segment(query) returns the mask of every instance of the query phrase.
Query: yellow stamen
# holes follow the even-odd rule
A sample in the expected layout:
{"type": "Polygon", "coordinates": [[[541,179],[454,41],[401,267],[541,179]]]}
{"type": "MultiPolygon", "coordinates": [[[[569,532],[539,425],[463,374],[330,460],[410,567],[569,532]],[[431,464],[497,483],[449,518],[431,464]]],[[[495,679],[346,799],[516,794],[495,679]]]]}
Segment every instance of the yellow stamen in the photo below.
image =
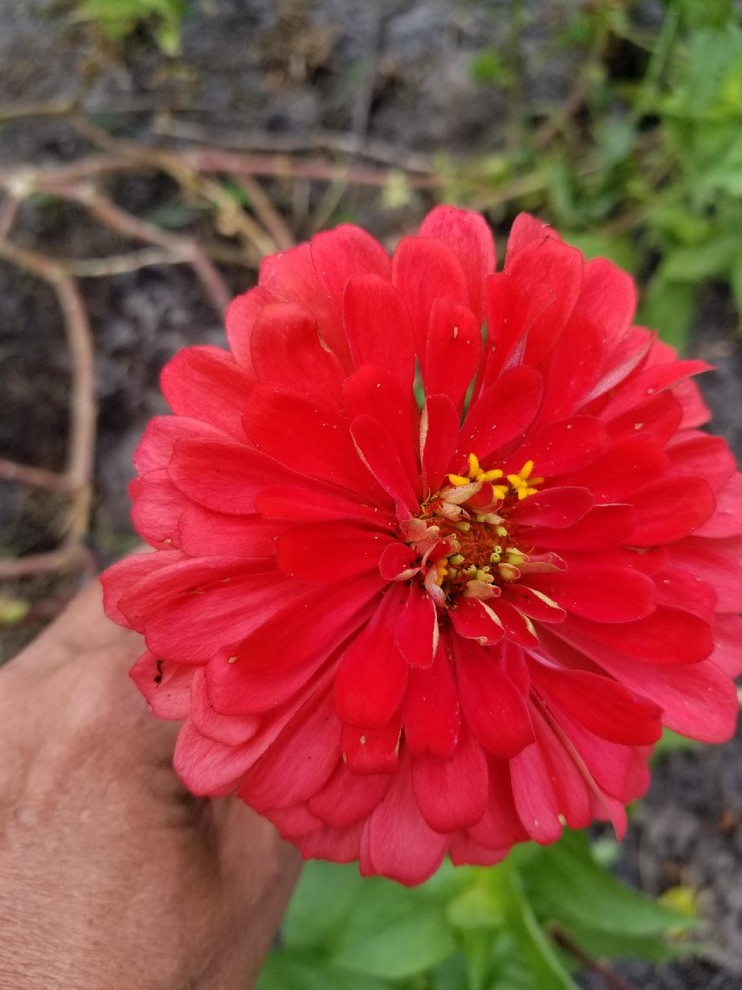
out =
{"type": "Polygon", "coordinates": [[[544,478],[540,477],[530,478],[534,467],[534,461],[528,460],[519,473],[506,475],[514,493],[516,493],[519,501],[531,495],[536,494],[536,486],[543,483],[544,478]]]}
{"type": "Polygon", "coordinates": [[[472,480],[468,477],[466,477],[459,475],[453,474],[449,474],[448,479],[453,486],[459,487],[470,484],[472,480]]]}

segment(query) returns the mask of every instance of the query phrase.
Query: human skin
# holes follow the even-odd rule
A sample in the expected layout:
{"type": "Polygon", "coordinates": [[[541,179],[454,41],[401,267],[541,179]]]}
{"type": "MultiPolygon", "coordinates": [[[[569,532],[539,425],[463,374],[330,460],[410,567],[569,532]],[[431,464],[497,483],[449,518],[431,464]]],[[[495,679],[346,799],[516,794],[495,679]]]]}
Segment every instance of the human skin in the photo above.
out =
{"type": "Polygon", "coordinates": [[[170,768],[176,727],[152,717],[126,672],[142,649],[141,637],[116,626],[104,617],[97,582],[80,593],[60,618],[18,657],[0,670],[0,986],[7,990],[90,990],[101,986],[111,990],[236,990],[252,986],[301,868],[297,852],[279,838],[273,827],[235,799],[202,800],[189,795],[170,768]]]}

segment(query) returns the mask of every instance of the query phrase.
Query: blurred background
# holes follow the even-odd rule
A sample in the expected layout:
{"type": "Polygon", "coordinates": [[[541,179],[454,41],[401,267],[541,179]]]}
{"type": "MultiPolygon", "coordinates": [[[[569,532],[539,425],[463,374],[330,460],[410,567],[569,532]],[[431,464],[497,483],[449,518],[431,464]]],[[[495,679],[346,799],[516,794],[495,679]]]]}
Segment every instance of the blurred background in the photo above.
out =
{"type": "MultiPolygon", "coordinates": [[[[156,384],[162,364],[184,344],[223,344],[222,311],[230,296],[255,284],[260,258],[339,222],[359,222],[391,248],[437,202],[483,210],[503,246],[512,219],[521,209],[537,213],[589,256],[606,255],[634,274],[642,291],[639,319],[677,347],[716,366],[701,384],[715,415],[714,428],[742,453],[742,96],[742,3],[731,0],[17,0],[0,0],[0,632],[7,657],[54,616],[83,579],[133,546],[127,493],[133,451],[147,419],[164,409],[156,384]]],[[[706,958],[618,966],[627,987],[730,989],[742,986],[742,746],[736,741],[721,749],[665,752],[658,760],[652,793],[637,811],[617,869],[653,895],[667,891],[701,915],[706,958]]],[[[399,982],[347,982],[324,975],[316,987],[441,987],[427,957],[399,982]]],[[[598,971],[582,976],[585,987],[611,986],[598,971]]],[[[287,987],[311,986],[295,975],[287,987]]]]}

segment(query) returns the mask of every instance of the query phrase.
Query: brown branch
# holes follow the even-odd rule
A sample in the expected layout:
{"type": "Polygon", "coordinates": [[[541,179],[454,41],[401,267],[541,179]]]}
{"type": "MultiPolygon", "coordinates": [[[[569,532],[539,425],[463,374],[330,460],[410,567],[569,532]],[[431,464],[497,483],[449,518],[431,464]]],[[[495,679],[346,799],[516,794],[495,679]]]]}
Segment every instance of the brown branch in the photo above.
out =
{"type": "Polygon", "coordinates": [[[18,482],[32,487],[58,491],[69,491],[74,489],[74,485],[66,474],[62,474],[49,470],[21,464],[0,457],[0,478],[6,481],[18,482]]]}
{"type": "Polygon", "coordinates": [[[11,194],[7,196],[0,206],[0,240],[5,240],[10,233],[15,222],[21,202],[17,197],[11,194]]]}
{"type": "Polygon", "coordinates": [[[128,237],[166,249],[172,258],[190,263],[216,309],[222,316],[231,299],[231,294],[220,274],[194,239],[168,233],[122,209],[89,185],[74,185],[66,183],[51,184],[47,187],[59,196],[79,203],[84,206],[99,220],[110,228],[128,237]]]}
{"type": "Polygon", "coordinates": [[[72,377],[70,419],[71,423],[66,475],[71,493],[69,512],[63,543],[68,548],[78,543],[87,531],[91,501],[91,484],[95,443],[97,409],[95,395],[94,360],[91,331],[86,310],[75,279],[57,262],[40,253],[23,248],[6,241],[0,241],[0,256],[46,281],[56,294],[63,316],[71,362],[72,377]]]}
{"type": "Polygon", "coordinates": [[[59,549],[44,553],[33,554],[14,559],[0,559],[0,580],[9,580],[46,574],[52,571],[71,570],[82,565],[84,571],[94,574],[97,570],[89,552],[80,542],[68,544],[63,544],[59,549]]]}
{"type": "Polygon", "coordinates": [[[557,944],[576,959],[584,968],[600,977],[610,990],[637,990],[634,986],[585,952],[558,924],[551,924],[548,932],[557,944]]]}
{"type": "Polygon", "coordinates": [[[295,241],[291,231],[260,185],[252,176],[242,175],[239,180],[239,184],[248,196],[253,209],[265,228],[272,236],[276,246],[281,250],[287,250],[294,246],[295,241]]]}
{"type": "Polygon", "coordinates": [[[186,121],[159,118],[152,125],[153,133],[203,145],[241,152],[248,151],[255,153],[281,153],[285,155],[303,155],[309,152],[326,151],[390,165],[399,170],[433,176],[437,171],[429,156],[419,152],[400,149],[397,145],[367,137],[361,143],[355,134],[318,131],[306,136],[296,137],[291,135],[252,131],[218,131],[186,121]]]}
{"type": "Polygon", "coordinates": [[[107,256],[100,258],[78,259],[66,259],[64,266],[68,272],[79,278],[92,278],[107,277],[134,272],[146,267],[163,265],[190,261],[186,258],[178,259],[172,252],[154,247],[137,250],[124,254],[107,256]]]}

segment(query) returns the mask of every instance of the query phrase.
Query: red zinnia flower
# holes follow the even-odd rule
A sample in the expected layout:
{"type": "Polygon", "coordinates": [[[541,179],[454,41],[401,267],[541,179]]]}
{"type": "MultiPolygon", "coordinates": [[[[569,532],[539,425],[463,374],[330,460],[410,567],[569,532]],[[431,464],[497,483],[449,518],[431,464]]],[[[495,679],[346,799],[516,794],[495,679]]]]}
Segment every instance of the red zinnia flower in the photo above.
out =
{"type": "Polygon", "coordinates": [[[231,355],[210,347],[187,348],[163,372],[163,391],[176,416],[153,420],[136,455],[134,524],[156,551],[123,561],[105,575],[107,609],[114,619],[143,633],[148,648],[131,673],[158,716],[183,720],[174,760],[186,784],[199,795],[237,794],[271,821],[309,857],[360,861],[360,870],[414,884],[428,878],[448,852],[455,863],[495,863],[518,841],[549,842],[600,817],[625,830],[625,806],[648,786],[647,756],[663,725],[700,740],[722,741],[732,733],[738,707],[732,676],[740,671],[742,479],[724,442],[697,430],[709,417],[691,376],[707,368],[701,361],[682,361],[649,331],[631,324],[636,297],[631,279],[606,260],[586,261],[547,227],[525,214],[513,226],[503,273],[496,274],[492,235],[481,216],[441,206],[426,218],[417,237],[404,237],[392,257],[356,226],[342,226],[262,263],[259,286],[234,301],[227,318],[231,355]]]}

